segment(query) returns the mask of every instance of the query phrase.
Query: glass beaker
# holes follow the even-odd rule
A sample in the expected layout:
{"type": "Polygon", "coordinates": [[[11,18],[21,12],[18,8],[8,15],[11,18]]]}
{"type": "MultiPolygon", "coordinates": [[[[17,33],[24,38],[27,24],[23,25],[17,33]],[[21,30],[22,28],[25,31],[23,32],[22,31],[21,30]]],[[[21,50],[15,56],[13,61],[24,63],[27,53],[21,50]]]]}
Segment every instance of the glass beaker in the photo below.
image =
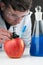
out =
{"type": "Polygon", "coordinates": [[[43,17],[40,14],[42,13],[40,9],[40,14],[39,14],[39,11],[35,13],[38,13],[37,15],[36,14],[35,15],[37,17],[37,16],[40,16],[38,17],[39,19],[36,19],[35,24],[34,24],[33,35],[32,34],[31,47],[30,47],[30,55],[32,55],[32,56],[43,56],[43,24],[42,24],[43,23],[43,20],[41,19],[43,17]],[[41,18],[40,17],[41,17],[41,18]]]}

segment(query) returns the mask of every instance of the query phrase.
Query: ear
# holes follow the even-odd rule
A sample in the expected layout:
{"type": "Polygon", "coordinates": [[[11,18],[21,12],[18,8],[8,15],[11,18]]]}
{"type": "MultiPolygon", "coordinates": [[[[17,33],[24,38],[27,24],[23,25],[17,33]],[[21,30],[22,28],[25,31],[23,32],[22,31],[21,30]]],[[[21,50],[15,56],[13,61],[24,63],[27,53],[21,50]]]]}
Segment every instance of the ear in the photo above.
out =
{"type": "Polygon", "coordinates": [[[5,9],[5,4],[2,2],[0,2],[0,7],[2,11],[5,9]]]}

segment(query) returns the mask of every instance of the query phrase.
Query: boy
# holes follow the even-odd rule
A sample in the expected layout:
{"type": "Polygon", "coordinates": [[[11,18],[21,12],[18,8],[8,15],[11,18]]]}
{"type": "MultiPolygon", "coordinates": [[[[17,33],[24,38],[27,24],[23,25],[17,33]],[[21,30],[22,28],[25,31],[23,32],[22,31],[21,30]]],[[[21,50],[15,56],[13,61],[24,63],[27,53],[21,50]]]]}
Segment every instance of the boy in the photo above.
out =
{"type": "Polygon", "coordinates": [[[13,26],[15,30],[15,33],[20,36],[21,31],[24,25],[25,26],[26,24],[26,30],[23,34],[21,38],[24,40],[26,46],[28,46],[31,41],[31,21],[29,19],[29,15],[32,2],[32,0],[1,0],[0,6],[1,8],[0,23],[0,49],[2,47],[2,43],[4,43],[4,41],[10,39],[12,35],[13,31],[13,26]]]}

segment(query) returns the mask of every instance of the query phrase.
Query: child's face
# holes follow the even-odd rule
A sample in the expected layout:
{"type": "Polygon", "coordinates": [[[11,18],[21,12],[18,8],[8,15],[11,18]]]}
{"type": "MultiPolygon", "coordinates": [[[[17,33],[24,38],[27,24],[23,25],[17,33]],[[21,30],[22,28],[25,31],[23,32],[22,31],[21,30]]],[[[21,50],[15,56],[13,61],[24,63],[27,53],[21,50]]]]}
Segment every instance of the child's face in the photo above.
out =
{"type": "Polygon", "coordinates": [[[24,12],[20,12],[20,11],[14,11],[14,9],[12,9],[12,7],[10,6],[9,7],[5,7],[5,5],[3,5],[1,8],[2,9],[3,16],[5,20],[6,20],[8,23],[12,25],[15,25],[21,22],[20,21],[22,20],[23,17],[27,14],[27,11],[24,12]],[[2,8],[3,7],[3,8],[2,8]]]}

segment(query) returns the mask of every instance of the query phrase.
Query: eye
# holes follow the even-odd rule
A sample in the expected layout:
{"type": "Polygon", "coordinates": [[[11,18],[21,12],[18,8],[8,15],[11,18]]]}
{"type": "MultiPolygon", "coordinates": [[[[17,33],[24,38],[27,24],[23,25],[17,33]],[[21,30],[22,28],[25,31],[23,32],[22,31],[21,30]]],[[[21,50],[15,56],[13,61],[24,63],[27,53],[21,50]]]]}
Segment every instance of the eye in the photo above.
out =
{"type": "Polygon", "coordinates": [[[18,18],[18,16],[16,14],[12,14],[12,16],[18,18]]]}
{"type": "Polygon", "coordinates": [[[11,15],[15,17],[15,15],[13,14],[11,15]]]}

